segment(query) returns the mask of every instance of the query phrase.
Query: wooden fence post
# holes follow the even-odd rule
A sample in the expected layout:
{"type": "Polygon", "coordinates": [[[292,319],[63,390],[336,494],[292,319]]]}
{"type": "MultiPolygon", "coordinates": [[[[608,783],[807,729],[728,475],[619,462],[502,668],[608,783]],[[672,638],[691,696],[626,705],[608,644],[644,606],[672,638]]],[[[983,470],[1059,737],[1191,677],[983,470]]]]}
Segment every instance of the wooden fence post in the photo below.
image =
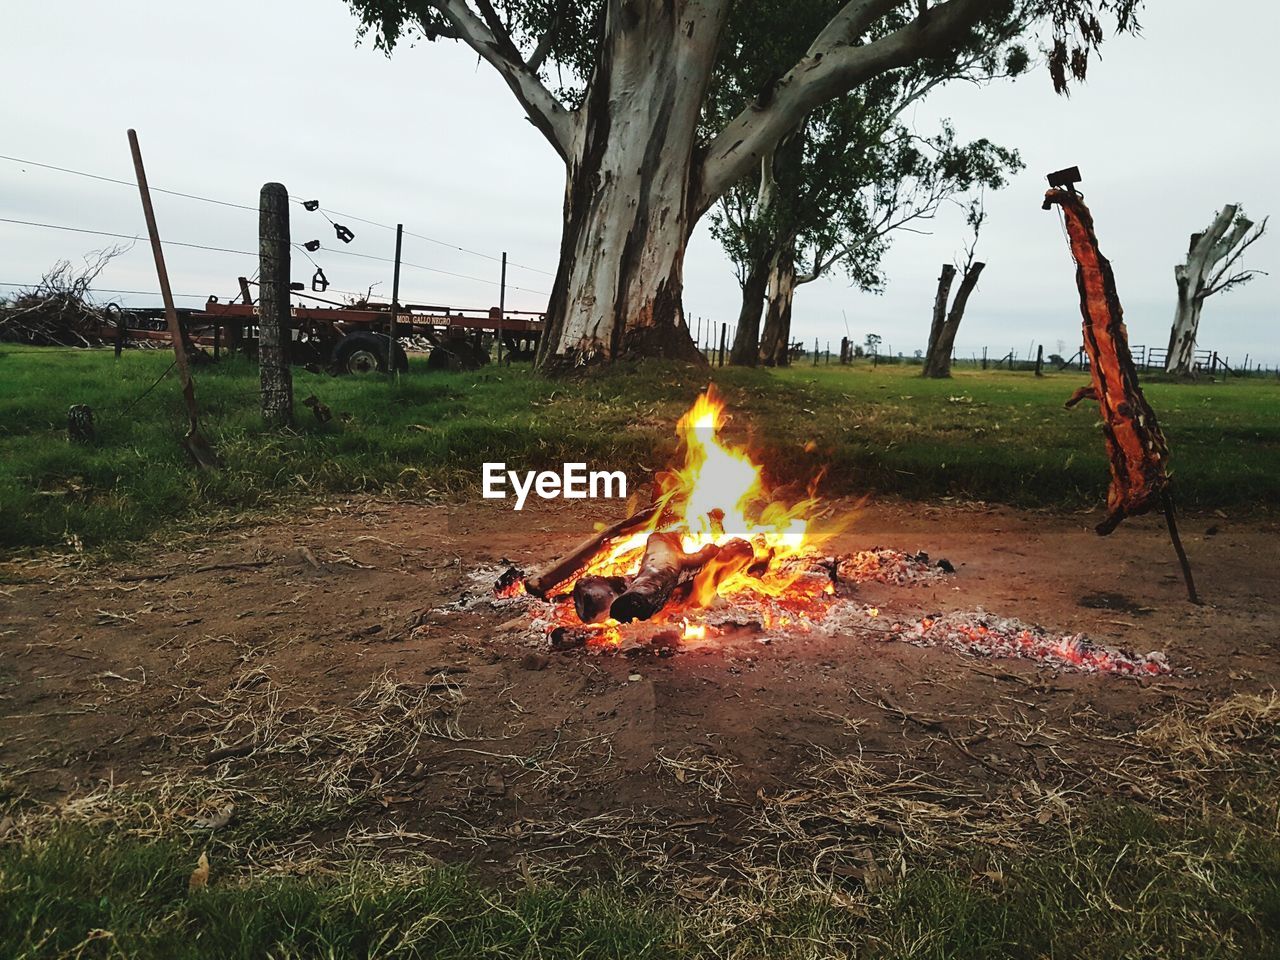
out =
{"type": "Polygon", "coordinates": [[[290,424],[293,418],[292,378],[289,363],[289,350],[291,335],[290,310],[290,238],[288,194],[283,184],[267,183],[262,187],[260,197],[259,249],[260,261],[259,333],[258,344],[262,416],[267,423],[275,425],[290,424]]]}
{"type": "Polygon", "coordinates": [[[1038,347],[1035,371],[1035,376],[1040,377],[1044,377],[1043,369],[1044,355],[1043,346],[1041,343],[1038,347]]]}
{"type": "Polygon", "coordinates": [[[497,333],[497,363],[501,365],[503,347],[502,334],[505,318],[505,299],[507,264],[507,251],[502,251],[500,293],[499,309],[501,316],[498,322],[499,326],[497,333]]]}

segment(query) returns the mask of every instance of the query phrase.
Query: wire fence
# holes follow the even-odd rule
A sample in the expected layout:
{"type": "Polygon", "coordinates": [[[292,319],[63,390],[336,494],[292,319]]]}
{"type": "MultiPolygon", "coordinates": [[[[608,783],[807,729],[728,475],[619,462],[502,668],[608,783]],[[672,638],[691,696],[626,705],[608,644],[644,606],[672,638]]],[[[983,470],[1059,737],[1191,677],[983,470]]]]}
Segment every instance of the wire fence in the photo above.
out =
{"type": "MultiPolygon", "coordinates": [[[[291,243],[291,247],[324,274],[318,257],[339,256],[394,266],[395,258],[344,248],[354,237],[345,226],[346,220],[395,233],[398,227],[375,219],[323,206],[316,200],[290,194],[290,200],[307,213],[317,213],[333,228],[341,246],[323,246],[317,241],[291,243]]],[[[736,326],[694,314],[684,319],[690,334],[704,356],[713,364],[727,363],[736,333],[736,326]]],[[[1197,372],[1241,376],[1280,376],[1280,367],[1268,367],[1246,355],[1237,365],[1216,351],[1197,350],[1194,367],[1197,372]]],[[[996,357],[996,352],[984,347],[980,357],[977,352],[953,357],[953,367],[987,369],[1034,370],[1038,365],[1033,349],[1023,356],[1013,349],[996,357]]],[[[401,258],[400,267],[484,286],[549,297],[547,290],[469,274],[401,258]]],[[[554,272],[473,249],[457,243],[406,229],[402,235],[468,256],[546,277],[554,277],[554,272]]],[[[141,239],[142,234],[26,219],[0,217],[0,223],[36,230],[48,230],[134,242],[141,239]]],[[[136,182],[64,166],[1,154],[0,161],[37,168],[136,190],[136,182]]],[[[789,351],[792,362],[829,363],[840,358],[840,344],[831,341],[810,343],[796,340],[789,351]]],[[[846,357],[853,360],[855,349],[874,364],[923,363],[920,350],[910,356],[874,345],[848,345],[846,357]]],[[[260,261],[261,252],[187,240],[162,240],[163,246],[245,257],[260,261]]],[[[258,207],[190,192],[151,186],[152,192],[257,214],[258,207]]],[[[1145,372],[1165,369],[1165,350],[1141,345],[1132,348],[1136,365],[1145,372]]],[[[373,292],[373,285],[362,291],[333,287],[326,283],[325,290],[357,300],[390,304],[390,298],[373,292]]],[[[1080,352],[1066,360],[1056,353],[1046,354],[1043,369],[1087,368],[1087,358],[1080,352]]],[[[116,295],[161,297],[158,291],[93,286],[92,292],[116,295]]],[[[0,287],[19,291],[36,287],[39,281],[0,281],[0,287]]],[[[173,293],[175,299],[207,301],[209,294],[173,293]]]]}
{"type": "MultiPolygon", "coordinates": [[[[332,227],[341,246],[324,246],[317,241],[292,243],[291,247],[320,270],[319,260],[333,255],[359,259],[394,266],[395,258],[344,248],[355,237],[341,220],[373,226],[394,233],[397,227],[374,219],[325,207],[317,201],[291,195],[290,199],[306,212],[319,214],[332,227]]],[[[492,288],[502,288],[541,297],[549,297],[548,291],[491,277],[484,277],[401,258],[400,267],[492,288]]],[[[77,225],[4,217],[0,222],[29,229],[56,231],[133,242],[142,239],[142,234],[77,225]]],[[[138,189],[135,182],[60,165],[0,154],[0,161],[42,169],[103,183],[138,189]]],[[[404,230],[403,235],[488,262],[502,263],[504,258],[411,230],[404,230]]],[[[260,259],[259,251],[184,240],[163,240],[165,246],[260,259]]],[[[257,207],[190,192],[151,186],[151,192],[257,213],[257,207]]],[[[505,267],[553,278],[554,272],[506,258],[505,267]]],[[[158,291],[95,288],[95,292],[159,297],[158,291]]],[[[373,295],[371,288],[362,294],[351,290],[334,290],[354,297],[389,302],[389,298],[373,295]]],[[[36,286],[34,282],[6,281],[0,286],[19,289],[36,286]]],[[[184,294],[174,297],[205,300],[208,295],[184,294]]]]}

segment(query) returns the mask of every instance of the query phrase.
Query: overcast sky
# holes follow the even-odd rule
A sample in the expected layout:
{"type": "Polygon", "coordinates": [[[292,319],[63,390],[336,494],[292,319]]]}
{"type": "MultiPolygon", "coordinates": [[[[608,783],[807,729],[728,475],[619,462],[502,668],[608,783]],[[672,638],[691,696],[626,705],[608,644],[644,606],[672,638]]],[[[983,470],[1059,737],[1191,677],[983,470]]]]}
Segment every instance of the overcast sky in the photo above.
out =
{"type": "MultiPolygon", "coordinates": [[[[355,22],[342,0],[224,0],[218,4],[6,0],[0,78],[0,154],[126,180],[132,176],[125,130],[137,128],[152,185],[255,207],[261,183],[278,179],[297,197],[316,198],[357,234],[345,251],[390,258],[394,233],[343,215],[407,227],[403,300],[479,308],[497,303],[498,264],[487,257],[510,253],[508,307],[535,310],[544,307],[557,252],[563,183],[562,165],[494,73],[460,45],[447,42],[402,48],[391,61],[355,39],[355,22]]],[[[1079,164],[1104,253],[1114,262],[1132,343],[1166,346],[1174,308],[1173,265],[1184,256],[1188,238],[1226,202],[1241,202],[1254,217],[1280,212],[1280,136],[1274,123],[1280,6],[1272,0],[1152,0],[1141,37],[1113,39],[1071,99],[1056,97],[1043,69],[1008,85],[948,88],[917,110],[912,122],[924,134],[949,115],[963,137],[985,137],[1020,150],[1028,167],[1005,191],[987,197],[989,220],[978,251],[988,266],[956,342],[958,353],[1026,354],[1033,342],[1074,353],[1080,338],[1073,269],[1056,214],[1040,211],[1045,172],[1079,164]]],[[[930,236],[901,235],[887,261],[888,289],[882,297],[856,292],[839,275],[800,288],[792,334],[837,343],[847,326],[857,341],[874,331],[897,353],[923,348],[939,266],[960,254],[966,231],[958,208],[933,221],[930,236]]],[[[135,189],[0,160],[0,217],[135,235],[144,230],[135,189]]],[[[1247,264],[1274,274],[1209,302],[1202,322],[1200,347],[1280,365],[1280,241],[1269,235],[1251,249],[1247,264]]],[[[155,199],[163,238],[252,252],[256,247],[256,212],[161,195],[155,199]]],[[[77,259],[111,240],[0,222],[0,282],[31,282],[57,259],[77,259]]],[[[734,272],[702,225],[685,263],[687,314],[733,323],[740,302],[734,272]]],[[[293,239],[325,244],[315,256],[335,289],[390,293],[390,265],[341,253],[329,223],[294,206],[293,239]]],[[[254,257],[169,247],[169,273],[183,305],[236,292],[236,276],[254,272],[254,257]]],[[[140,243],[102,274],[102,288],[156,290],[149,251],[140,243]]],[[[309,279],[313,266],[297,256],[294,279],[309,279]]],[[[122,302],[158,303],[158,296],[118,296],[122,302]]]]}

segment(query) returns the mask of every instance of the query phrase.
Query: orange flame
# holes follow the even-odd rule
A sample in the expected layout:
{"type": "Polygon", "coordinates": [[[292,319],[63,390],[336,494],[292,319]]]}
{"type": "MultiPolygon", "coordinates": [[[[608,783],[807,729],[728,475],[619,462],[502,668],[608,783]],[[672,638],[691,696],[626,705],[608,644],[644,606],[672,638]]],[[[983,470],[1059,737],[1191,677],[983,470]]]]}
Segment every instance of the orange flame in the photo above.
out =
{"type": "Polygon", "coordinates": [[[682,606],[703,609],[719,598],[747,592],[775,599],[806,599],[826,589],[822,586],[797,592],[794,588],[803,573],[802,565],[787,565],[788,560],[817,553],[822,543],[836,532],[834,526],[819,536],[811,527],[821,505],[812,492],[793,503],[776,497],[765,484],[762,468],[745,448],[725,442],[720,435],[727,422],[724,404],[714,387],[709,387],[678,422],[676,431],[684,451],[684,465],[657,476],[659,509],[647,527],[614,544],[590,563],[584,573],[606,576],[624,576],[636,573],[649,535],[660,530],[679,533],[684,551],[691,554],[712,543],[725,549],[695,577],[691,594],[682,606]]]}

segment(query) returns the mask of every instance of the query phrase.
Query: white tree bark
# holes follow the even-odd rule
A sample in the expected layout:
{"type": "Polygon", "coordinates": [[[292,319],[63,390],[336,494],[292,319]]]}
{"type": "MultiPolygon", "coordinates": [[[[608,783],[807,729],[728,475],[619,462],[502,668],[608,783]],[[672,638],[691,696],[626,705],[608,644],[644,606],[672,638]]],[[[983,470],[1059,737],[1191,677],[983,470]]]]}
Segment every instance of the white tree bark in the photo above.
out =
{"type": "Polygon", "coordinates": [[[790,334],[793,302],[797,280],[794,259],[794,243],[786,243],[775,255],[770,267],[768,287],[768,304],[764,328],[761,338],[759,358],[764,366],[789,366],[790,334]]]}
{"type": "Polygon", "coordinates": [[[919,16],[907,26],[866,43],[867,33],[902,0],[848,0],[796,65],[703,147],[698,147],[698,122],[731,0],[606,0],[600,54],[581,106],[568,110],[536,76],[545,43],[524,59],[489,0],[453,0],[421,0],[448,20],[444,34],[465,42],[498,71],[528,115],[567,164],[564,235],[537,362],[542,368],[631,355],[701,358],[682,323],[682,259],[695,223],[714,201],[750,170],[815,106],[884,71],[946,53],[988,6],[989,0],[947,0],[919,7],[919,16]]]}
{"type": "Polygon", "coordinates": [[[578,118],[569,112],[538,78],[535,67],[525,63],[509,38],[504,34],[497,33],[468,7],[466,0],[427,0],[428,4],[438,10],[449,22],[452,28],[449,35],[466,43],[497,70],[522,106],[530,120],[544,135],[561,156],[567,160],[577,131],[578,118]]]}
{"type": "Polygon", "coordinates": [[[580,363],[630,354],[700,358],[682,321],[683,257],[697,216],[692,204],[697,124],[727,6],[726,0],[686,0],[670,4],[610,1],[606,15],[605,40],[570,153],[560,262],[538,360],[543,366],[580,363]]]}
{"type": "Polygon", "coordinates": [[[1217,215],[1207,231],[1192,235],[1186,262],[1175,267],[1177,302],[1165,366],[1166,373],[1188,376],[1193,372],[1198,328],[1204,302],[1210,296],[1236,283],[1244,282],[1252,274],[1247,272],[1235,277],[1224,277],[1225,270],[1231,266],[1245,245],[1253,222],[1239,214],[1238,204],[1227,204],[1217,215]],[[1225,267],[1215,273],[1215,267],[1225,259],[1225,267]]]}
{"type": "Polygon", "coordinates": [[[925,10],[908,25],[867,44],[859,42],[877,20],[898,5],[901,0],[850,0],[824,29],[801,60],[778,81],[763,104],[759,99],[747,107],[710,142],[696,206],[700,214],[737,180],[749,174],[756,163],[814,107],[879,74],[946,51],[983,12],[989,0],[947,0],[925,10]]]}

